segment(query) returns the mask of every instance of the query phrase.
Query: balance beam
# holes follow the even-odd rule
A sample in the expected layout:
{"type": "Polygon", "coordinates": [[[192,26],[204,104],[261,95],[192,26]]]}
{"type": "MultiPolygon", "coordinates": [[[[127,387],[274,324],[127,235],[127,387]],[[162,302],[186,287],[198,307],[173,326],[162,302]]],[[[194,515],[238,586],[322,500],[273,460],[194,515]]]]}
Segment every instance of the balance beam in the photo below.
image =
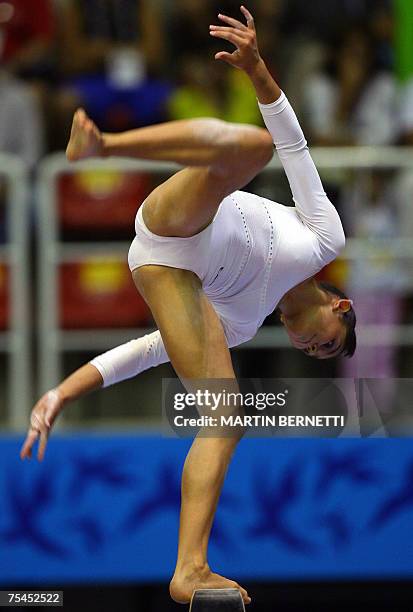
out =
{"type": "Polygon", "coordinates": [[[200,589],[194,591],[191,601],[189,612],[245,612],[244,603],[241,594],[238,589],[200,589]]]}

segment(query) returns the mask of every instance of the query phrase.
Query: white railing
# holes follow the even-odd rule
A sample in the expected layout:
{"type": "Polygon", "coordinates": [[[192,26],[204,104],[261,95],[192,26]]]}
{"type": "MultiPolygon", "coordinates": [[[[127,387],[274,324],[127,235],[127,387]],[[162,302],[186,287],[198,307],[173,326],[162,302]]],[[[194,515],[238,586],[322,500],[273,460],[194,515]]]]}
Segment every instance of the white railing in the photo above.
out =
{"type": "Polygon", "coordinates": [[[18,158],[0,153],[0,175],[6,182],[7,187],[6,191],[7,243],[0,248],[0,261],[9,269],[9,325],[7,330],[0,333],[0,350],[8,355],[9,369],[7,380],[7,422],[10,427],[17,430],[26,426],[28,410],[32,399],[31,392],[29,331],[29,289],[28,256],[29,223],[28,204],[28,176],[26,168],[18,158]]]}
{"type": "MultiPolygon", "coordinates": [[[[126,258],[129,245],[124,242],[98,243],[63,243],[58,240],[58,222],[56,214],[56,189],[57,177],[62,173],[70,173],[89,169],[139,171],[165,175],[171,174],[180,168],[175,164],[117,159],[91,160],[69,165],[62,154],[47,157],[41,165],[38,176],[37,199],[38,216],[39,286],[38,296],[39,302],[39,391],[43,391],[57,383],[62,375],[61,360],[63,352],[88,350],[99,352],[143,334],[148,330],[61,330],[58,325],[58,265],[64,262],[74,262],[96,253],[114,254],[126,258]]],[[[380,169],[413,169],[413,148],[373,147],[354,148],[312,148],[312,155],[320,172],[331,170],[361,169],[365,171],[380,169]]],[[[263,327],[254,339],[239,348],[244,349],[289,347],[288,337],[280,327],[263,327]]],[[[380,328],[380,344],[413,345],[413,325],[397,327],[380,328]]],[[[377,257],[377,246],[364,241],[350,239],[342,258],[351,260],[377,257]]],[[[386,245],[386,254],[398,258],[413,259],[413,240],[399,238],[386,245]]],[[[358,330],[360,344],[377,345],[378,330],[374,325],[358,330]]],[[[280,172],[283,168],[276,156],[264,170],[263,174],[280,172]]]]}

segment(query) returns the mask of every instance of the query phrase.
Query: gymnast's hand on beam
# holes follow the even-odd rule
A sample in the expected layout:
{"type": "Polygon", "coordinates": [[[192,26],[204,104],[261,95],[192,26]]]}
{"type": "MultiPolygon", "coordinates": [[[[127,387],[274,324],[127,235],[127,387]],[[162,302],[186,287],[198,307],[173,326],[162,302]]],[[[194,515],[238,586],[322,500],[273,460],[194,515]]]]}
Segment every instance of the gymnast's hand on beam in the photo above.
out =
{"type": "Polygon", "coordinates": [[[31,414],[30,425],[27,435],[20,452],[20,456],[22,460],[32,457],[32,450],[34,445],[37,440],[39,440],[37,457],[39,461],[43,460],[49,434],[52,426],[56,418],[61,411],[64,403],[61,395],[58,389],[53,389],[45,394],[36,404],[33,409],[31,414]]]}
{"type": "Polygon", "coordinates": [[[259,52],[253,16],[243,5],[240,9],[246,20],[246,25],[240,21],[230,17],[220,14],[218,16],[220,20],[226,24],[226,26],[210,25],[210,35],[214,37],[221,38],[230,42],[236,46],[236,50],[232,53],[222,51],[215,54],[215,59],[221,60],[248,73],[254,70],[259,63],[261,59],[259,52]]]}
{"type": "Polygon", "coordinates": [[[66,156],[69,161],[76,161],[92,157],[101,157],[103,149],[103,143],[102,134],[91,119],[87,115],[83,109],[78,109],[74,114],[69,142],[66,151],[66,156]]]}

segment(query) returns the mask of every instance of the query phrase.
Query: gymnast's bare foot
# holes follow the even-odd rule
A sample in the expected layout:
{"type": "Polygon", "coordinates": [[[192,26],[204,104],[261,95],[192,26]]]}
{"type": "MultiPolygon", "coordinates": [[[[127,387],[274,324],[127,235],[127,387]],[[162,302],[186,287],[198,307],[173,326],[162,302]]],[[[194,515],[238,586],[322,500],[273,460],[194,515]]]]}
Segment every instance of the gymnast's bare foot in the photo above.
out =
{"type": "Polygon", "coordinates": [[[102,134],[91,119],[87,115],[83,109],[78,109],[74,115],[69,142],[66,151],[66,156],[69,161],[75,161],[92,157],[101,157],[103,148],[102,134]]]}
{"type": "Polygon", "coordinates": [[[203,589],[235,588],[239,590],[243,598],[245,604],[249,604],[251,600],[246,590],[238,584],[219,575],[211,572],[207,565],[202,569],[188,569],[179,573],[176,572],[170,584],[170,594],[173,600],[179,603],[185,604],[190,601],[194,590],[203,589]]]}

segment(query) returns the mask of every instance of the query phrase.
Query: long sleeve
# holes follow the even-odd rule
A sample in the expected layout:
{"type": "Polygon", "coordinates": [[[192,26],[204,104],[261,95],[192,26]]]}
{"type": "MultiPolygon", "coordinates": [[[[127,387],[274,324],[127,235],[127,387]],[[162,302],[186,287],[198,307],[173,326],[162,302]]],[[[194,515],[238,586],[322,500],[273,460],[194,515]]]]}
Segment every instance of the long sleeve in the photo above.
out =
{"type": "MultiPolygon", "coordinates": [[[[92,359],[89,363],[95,367],[101,374],[104,388],[136,376],[142,372],[148,369],[170,361],[168,356],[159,329],[138,339],[134,339],[124,344],[114,348],[92,359]]],[[[236,332],[224,318],[220,318],[225,333],[229,349],[245,342],[249,339],[236,332]]]]}
{"type": "Polygon", "coordinates": [[[103,387],[107,387],[127,379],[131,378],[148,369],[169,361],[159,330],[138,339],[132,340],[122,345],[108,351],[98,356],[89,362],[100,372],[104,382],[103,387]]]}
{"type": "Polygon", "coordinates": [[[322,260],[327,263],[335,258],[345,245],[345,236],[339,216],[335,208],[326,195],[319,175],[308,149],[307,143],[297,118],[284,93],[272,104],[258,104],[266,126],[272,137],[289,182],[297,212],[303,223],[317,236],[322,260]]]}

